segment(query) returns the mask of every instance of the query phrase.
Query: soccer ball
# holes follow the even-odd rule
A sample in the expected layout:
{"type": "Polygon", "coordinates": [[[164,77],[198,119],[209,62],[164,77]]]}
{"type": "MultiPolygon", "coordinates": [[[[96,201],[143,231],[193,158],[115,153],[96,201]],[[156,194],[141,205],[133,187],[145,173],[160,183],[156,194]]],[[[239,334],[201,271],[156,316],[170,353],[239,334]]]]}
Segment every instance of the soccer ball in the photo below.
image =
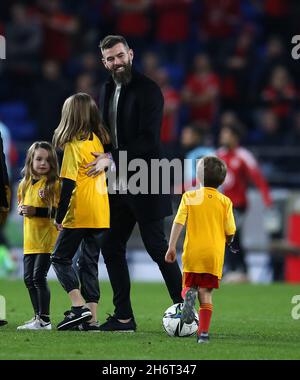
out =
{"type": "Polygon", "coordinates": [[[196,310],[194,310],[195,317],[193,322],[190,324],[182,323],[181,318],[181,314],[183,303],[178,303],[169,307],[164,313],[162,321],[163,327],[166,332],[169,336],[183,337],[187,337],[193,335],[197,332],[199,319],[196,310]]]}

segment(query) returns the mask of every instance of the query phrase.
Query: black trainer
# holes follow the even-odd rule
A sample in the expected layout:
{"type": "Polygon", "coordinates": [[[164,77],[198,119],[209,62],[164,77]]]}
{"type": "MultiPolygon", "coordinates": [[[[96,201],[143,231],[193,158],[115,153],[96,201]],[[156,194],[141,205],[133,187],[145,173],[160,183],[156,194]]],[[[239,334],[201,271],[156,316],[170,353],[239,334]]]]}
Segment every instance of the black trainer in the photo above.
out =
{"type": "Polygon", "coordinates": [[[193,288],[190,288],[186,293],[185,298],[184,296],[184,301],[181,313],[181,319],[183,323],[190,324],[195,320],[195,314],[194,310],[196,299],[197,293],[197,289],[193,288]]]}
{"type": "Polygon", "coordinates": [[[110,331],[129,332],[135,332],[137,327],[134,318],[133,318],[128,322],[124,323],[119,321],[118,320],[115,316],[109,315],[106,322],[101,325],[100,326],[100,331],[110,331]]]}
{"type": "Polygon", "coordinates": [[[0,320],[0,326],[3,326],[7,324],[8,322],[5,320],[0,320]]]}
{"type": "Polygon", "coordinates": [[[208,333],[202,332],[201,334],[197,336],[197,343],[209,343],[209,337],[208,333]]]}
{"type": "Polygon", "coordinates": [[[91,319],[92,318],[92,314],[89,308],[83,307],[77,310],[72,307],[71,310],[69,310],[64,313],[65,317],[63,321],[62,321],[57,325],[57,329],[60,330],[70,330],[71,328],[91,319]]]}
{"type": "Polygon", "coordinates": [[[73,331],[90,331],[97,332],[101,331],[99,322],[87,323],[89,322],[84,322],[72,328],[73,331]]]}

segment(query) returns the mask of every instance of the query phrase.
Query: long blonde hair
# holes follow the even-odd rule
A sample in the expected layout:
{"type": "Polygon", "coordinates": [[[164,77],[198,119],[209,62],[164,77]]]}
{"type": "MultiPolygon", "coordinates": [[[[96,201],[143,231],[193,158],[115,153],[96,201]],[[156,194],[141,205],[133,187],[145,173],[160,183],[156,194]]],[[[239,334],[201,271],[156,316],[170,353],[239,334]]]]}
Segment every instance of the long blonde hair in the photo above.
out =
{"type": "Polygon", "coordinates": [[[45,149],[48,153],[48,160],[50,167],[50,171],[46,174],[47,178],[45,186],[45,198],[42,198],[45,203],[46,203],[50,210],[49,216],[51,214],[51,210],[55,202],[55,187],[56,183],[59,179],[58,166],[58,161],[56,152],[50,143],[45,141],[39,141],[32,144],[29,149],[27,153],[24,167],[21,172],[23,177],[20,183],[21,197],[21,201],[23,201],[25,197],[25,194],[32,180],[35,176],[33,169],[33,161],[35,152],[40,148],[45,149]]]}
{"type": "Polygon", "coordinates": [[[98,136],[102,144],[108,144],[110,141],[109,135],[107,131],[104,127],[101,120],[99,110],[91,96],[85,93],[78,93],[67,98],[63,105],[61,119],[59,124],[55,131],[54,130],[53,143],[54,147],[63,149],[65,144],[76,138],[80,140],[85,140],[89,139],[93,131],[98,136]]]}

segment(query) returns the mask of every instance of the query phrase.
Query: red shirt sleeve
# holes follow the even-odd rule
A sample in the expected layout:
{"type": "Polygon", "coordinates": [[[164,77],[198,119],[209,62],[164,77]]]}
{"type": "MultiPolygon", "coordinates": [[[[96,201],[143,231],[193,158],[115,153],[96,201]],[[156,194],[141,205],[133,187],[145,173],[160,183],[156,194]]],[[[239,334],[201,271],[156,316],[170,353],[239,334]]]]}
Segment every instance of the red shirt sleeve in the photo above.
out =
{"type": "Polygon", "coordinates": [[[269,207],[272,203],[272,200],[270,190],[266,180],[265,179],[260,169],[257,161],[253,155],[248,151],[244,150],[243,155],[244,155],[244,159],[243,161],[245,166],[246,172],[250,178],[252,182],[256,185],[260,192],[262,196],[265,206],[269,207]]]}

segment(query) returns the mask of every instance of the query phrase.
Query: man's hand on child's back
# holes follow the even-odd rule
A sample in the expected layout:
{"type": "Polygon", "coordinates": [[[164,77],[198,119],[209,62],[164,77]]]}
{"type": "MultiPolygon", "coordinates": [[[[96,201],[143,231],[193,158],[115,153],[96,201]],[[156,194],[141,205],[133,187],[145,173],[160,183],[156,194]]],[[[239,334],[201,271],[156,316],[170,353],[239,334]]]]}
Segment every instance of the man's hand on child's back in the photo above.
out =
{"type": "Polygon", "coordinates": [[[107,168],[108,168],[112,161],[113,160],[107,156],[109,155],[105,153],[101,153],[93,152],[92,153],[95,158],[95,160],[85,166],[85,168],[89,169],[86,174],[90,177],[95,177],[100,174],[107,168]]]}

